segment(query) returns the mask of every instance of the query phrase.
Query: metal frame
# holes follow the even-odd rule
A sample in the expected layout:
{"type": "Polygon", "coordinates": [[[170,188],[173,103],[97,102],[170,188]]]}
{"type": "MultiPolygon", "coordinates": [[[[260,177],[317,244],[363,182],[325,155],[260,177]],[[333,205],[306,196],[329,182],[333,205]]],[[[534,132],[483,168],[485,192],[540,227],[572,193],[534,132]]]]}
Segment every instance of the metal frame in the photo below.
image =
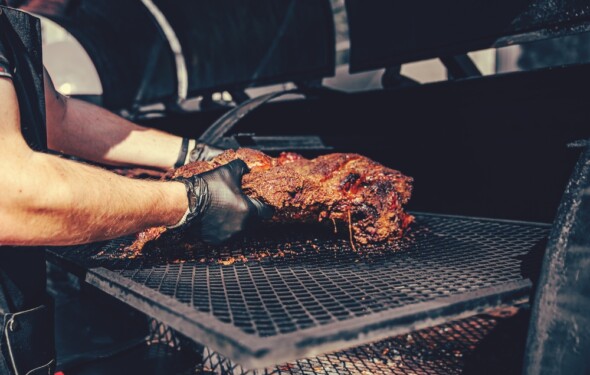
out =
{"type": "Polygon", "coordinates": [[[89,270],[85,278],[86,282],[137,309],[157,319],[187,337],[220,353],[246,368],[259,369],[300,358],[304,358],[369,343],[455,320],[470,317],[493,307],[506,306],[527,301],[531,285],[530,281],[525,280],[508,284],[501,287],[494,287],[434,301],[393,309],[373,316],[356,318],[316,329],[311,332],[302,331],[275,337],[265,338],[249,335],[232,325],[224,323],[208,314],[202,313],[170,297],[165,296],[151,289],[124,278],[117,273],[103,268],[89,270]]]}
{"type": "MultiPolygon", "coordinates": [[[[474,366],[477,349],[480,343],[484,343],[495,331],[505,329],[501,326],[509,319],[518,319],[519,310],[515,307],[503,311],[499,310],[446,324],[415,331],[408,335],[401,335],[342,351],[282,364],[262,370],[247,369],[222,356],[206,347],[202,349],[202,364],[196,369],[197,373],[206,372],[228,375],[280,375],[284,374],[319,375],[397,374],[401,375],[422,374],[438,374],[442,375],[461,374],[467,369],[473,373],[478,369],[489,369],[486,362],[474,366]]],[[[516,353],[506,359],[514,361],[520,356],[516,353]]],[[[503,368],[511,368],[512,363],[503,363],[503,368]]]]}

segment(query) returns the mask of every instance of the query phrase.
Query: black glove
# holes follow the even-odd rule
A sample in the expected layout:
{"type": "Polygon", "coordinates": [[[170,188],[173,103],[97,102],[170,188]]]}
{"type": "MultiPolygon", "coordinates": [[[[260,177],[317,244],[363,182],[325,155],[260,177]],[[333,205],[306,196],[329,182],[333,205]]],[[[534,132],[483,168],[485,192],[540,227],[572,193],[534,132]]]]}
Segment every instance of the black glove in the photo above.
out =
{"type": "Polygon", "coordinates": [[[186,185],[189,204],[189,210],[185,221],[179,225],[183,227],[190,226],[198,230],[202,240],[211,244],[218,244],[227,240],[244,229],[248,223],[261,219],[270,219],[273,214],[273,209],[257,200],[248,197],[241,191],[241,180],[243,175],[248,172],[248,166],[241,160],[236,160],[208,172],[188,178],[177,179],[186,185]]]}
{"type": "Polygon", "coordinates": [[[203,143],[197,142],[195,147],[190,153],[188,161],[190,162],[201,161],[209,161],[220,154],[224,152],[225,150],[203,143]]]}

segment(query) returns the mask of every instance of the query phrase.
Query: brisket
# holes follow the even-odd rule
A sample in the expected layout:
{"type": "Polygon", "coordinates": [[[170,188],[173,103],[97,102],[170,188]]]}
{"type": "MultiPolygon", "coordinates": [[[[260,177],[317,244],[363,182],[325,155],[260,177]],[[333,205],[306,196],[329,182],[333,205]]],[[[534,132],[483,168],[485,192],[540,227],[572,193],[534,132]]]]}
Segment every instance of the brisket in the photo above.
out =
{"type": "MultiPolygon", "coordinates": [[[[339,153],[325,155],[310,160],[293,153],[283,153],[277,158],[273,158],[259,151],[249,149],[227,150],[209,162],[195,162],[172,171],[168,176],[172,178],[187,177],[205,172],[237,159],[243,160],[251,170],[243,177],[242,184],[244,193],[250,197],[258,199],[274,208],[275,212],[272,221],[283,223],[302,222],[306,223],[321,222],[327,223],[335,228],[343,227],[350,232],[351,241],[361,244],[390,241],[400,238],[405,230],[414,218],[405,212],[403,207],[410,199],[413,179],[360,155],[339,153]]],[[[140,233],[136,242],[130,248],[135,251],[139,251],[145,243],[160,236],[165,231],[152,228],[140,233]]]]}

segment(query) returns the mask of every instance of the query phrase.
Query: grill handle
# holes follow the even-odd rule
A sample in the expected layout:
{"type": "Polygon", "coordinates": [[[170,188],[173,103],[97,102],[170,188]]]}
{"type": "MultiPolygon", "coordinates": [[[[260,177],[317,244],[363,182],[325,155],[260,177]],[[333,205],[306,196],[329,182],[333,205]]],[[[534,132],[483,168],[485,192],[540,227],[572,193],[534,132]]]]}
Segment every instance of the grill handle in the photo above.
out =
{"type": "Polygon", "coordinates": [[[273,99],[290,94],[303,94],[302,90],[298,89],[288,90],[289,91],[274,92],[251,99],[235,107],[226,113],[217,120],[199,137],[198,141],[207,144],[214,145],[218,143],[235,125],[239,121],[248,114],[257,108],[273,99]]]}

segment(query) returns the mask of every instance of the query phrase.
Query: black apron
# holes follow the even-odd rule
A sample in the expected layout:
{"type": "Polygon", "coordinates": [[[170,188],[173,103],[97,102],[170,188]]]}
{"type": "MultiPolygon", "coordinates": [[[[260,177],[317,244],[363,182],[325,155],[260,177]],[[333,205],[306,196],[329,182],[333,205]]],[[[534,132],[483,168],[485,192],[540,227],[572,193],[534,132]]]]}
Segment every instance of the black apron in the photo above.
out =
{"type": "MultiPolygon", "coordinates": [[[[46,293],[45,249],[26,247],[0,247],[0,375],[22,375],[53,374],[55,353],[54,348],[52,304],[46,293]]],[[[0,45],[6,58],[10,62],[12,79],[18,96],[22,133],[29,146],[35,150],[43,152],[46,148],[45,105],[43,82],[43,69],[41,51],[41,32],[39,20],[31,15],[9,8],[0,6],[0,45]]]]}

